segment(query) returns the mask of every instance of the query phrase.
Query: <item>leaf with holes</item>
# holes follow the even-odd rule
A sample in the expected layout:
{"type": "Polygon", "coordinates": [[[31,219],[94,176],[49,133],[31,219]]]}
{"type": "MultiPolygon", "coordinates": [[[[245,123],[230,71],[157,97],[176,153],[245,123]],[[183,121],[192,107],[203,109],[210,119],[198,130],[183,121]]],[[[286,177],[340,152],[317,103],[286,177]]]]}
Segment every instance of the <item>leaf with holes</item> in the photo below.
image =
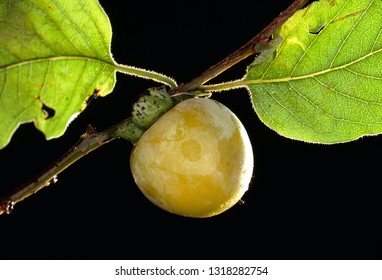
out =
{"type": "Polygon", "coordinates": [[[69,1],[59,0],[54,1],[42,0],[0,0],[0,148],[6,146],[14,132],[20,124],[33,121],[36,127],[44,133],[47,139],[58,137],[64,133],[69,122],[81,111],[86,107],[88,99],[95,94],[103,96],[111,92],[115,84],[115,73],[114,62],[110,54],[111,28],[109,21],[104,11],[96,0],[73,0],[69,1]]]}
{"type": "Polygon", "coordinates": [[[249,88],[255,110],[263,122],[282,135],[294,139],[319,143],[336,143],[350,141],[366,135],[373,135],[382,133],[382,2],[378,0],[321,0],[299,11],[284,24],[277,33],[283,39],[274,53],[262,62],[249,66],[244,82],[249,88]]]}

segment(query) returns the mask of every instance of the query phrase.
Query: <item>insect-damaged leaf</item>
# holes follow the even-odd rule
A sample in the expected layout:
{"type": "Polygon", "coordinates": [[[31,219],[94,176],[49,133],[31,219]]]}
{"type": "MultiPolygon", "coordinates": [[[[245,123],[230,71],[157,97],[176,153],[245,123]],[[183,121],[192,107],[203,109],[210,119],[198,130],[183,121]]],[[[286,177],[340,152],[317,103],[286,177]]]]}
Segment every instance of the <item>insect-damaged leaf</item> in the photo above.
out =
{"type": "Polygon", "coordinates": [[[112,91],[115,83],[115,77],[114,62],[110,54],[111,28],[109,21],[104,11],[96,0],[73,0],[69,1],[59,0],[54,1],[40,0],[0,0],[0,148],[6,146],[14,132],[21,123],[34,122],[36,127],[44,133],[47,139],[58,137],[64,133],[69,122],[81,111],[86,107],[86,101],[95,93],[103,96],[112,91]]]}
{"type": "Polygon", "coordinates": [[[261,63],[250,66],[245,77],[245,82],[250,90],[254,108],[263,122],[276,131],[284,136],[309,142],[334,143],[350,141],[366,135],[381,134],[382,128],[382,2],[378,0],[321,0],[294,14],[280,29],[278,33],[282,40],[274,53],[261,63]]]}

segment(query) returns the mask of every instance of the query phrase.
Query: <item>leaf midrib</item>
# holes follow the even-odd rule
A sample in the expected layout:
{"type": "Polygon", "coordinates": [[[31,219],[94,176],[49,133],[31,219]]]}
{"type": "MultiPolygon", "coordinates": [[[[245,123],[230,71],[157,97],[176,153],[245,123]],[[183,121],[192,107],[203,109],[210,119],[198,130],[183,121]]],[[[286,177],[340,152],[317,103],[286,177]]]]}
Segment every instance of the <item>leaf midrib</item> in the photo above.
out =
{"type": "MultiPolygon", "coordinates": [[[[333,68],[329,68],[324,70],[312,73],[299,76],[291,77],[292,76],[287,77],[270,79],[260,79],[242,81],[245,85],[256,84],[274,83],[278,83],[287,82],[312,78],[332,72],[339,70],[344,69],[364,60],[371,56],[375,55],[381,52],[382,52],[382,47],[381,49],[371,52],[357,59],[346,64],[341,65],[333,68]]],[[[367,76],[369,77],[378,80],[382,80],[382,77],[367,76]]],[[[361,75],[359,74],[357,73],[357,75],[361,75]]]]}
{"type": "Polygon", "coordinates": [[[9,70],[13,68],[18,68],[23,66],[37,63],[48,62],[58,61],[71,60],[76,60],[91,61],[103,64],[105,64],[115,69],[116,67],[115,63],[111,61],[107,61],[92,57],[84,56],[74,56],[70,55],[72,56],[55,56],[40,58],[31,59],[22,61],[15,63],[10,64],[1,66],[0,68],[0,72],[9,70]]]}

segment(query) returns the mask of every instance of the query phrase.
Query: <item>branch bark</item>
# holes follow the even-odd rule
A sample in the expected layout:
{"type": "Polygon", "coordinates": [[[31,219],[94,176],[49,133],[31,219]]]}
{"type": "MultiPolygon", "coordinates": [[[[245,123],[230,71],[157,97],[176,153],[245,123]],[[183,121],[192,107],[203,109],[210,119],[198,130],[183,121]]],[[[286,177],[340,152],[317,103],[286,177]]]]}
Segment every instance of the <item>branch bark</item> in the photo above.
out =
{"type": "Polygon", "coordinates": [[[171,91],[171,94],[176,94],[182,92],[188,92],[193,90],[197,90],[201,86],[218,75],[244,59],[251,55],[260,53],[258,49],[259,45],[267,44],[271,37],[293,14],[304,6],[309,0],[295,0],[286,10],[282,12],[267,26],[259,33],[255,36],[247,43],[243,46],[219,62],[208,69],[196,78],[185,84],[179,86],[175,88],[171,91]]]}
{"type": "Polygon", "coordinates": [[[101,132],[97,132],[91,125],[88,126],[87,131],[83,134],[78,142],[60,158],[45,170],[18,188],[11,194],[5,197],[0,200],[0,214],[9,214],[14,208],[15,204],[34,194],[40,190],[56,182],[57,180],[57,175],[59,174],[78,160],[93,151],[105,144],[115,139],[119,138],[119,130],[123,129],[131,123],[131,118],[129,118],[101,132]]]}

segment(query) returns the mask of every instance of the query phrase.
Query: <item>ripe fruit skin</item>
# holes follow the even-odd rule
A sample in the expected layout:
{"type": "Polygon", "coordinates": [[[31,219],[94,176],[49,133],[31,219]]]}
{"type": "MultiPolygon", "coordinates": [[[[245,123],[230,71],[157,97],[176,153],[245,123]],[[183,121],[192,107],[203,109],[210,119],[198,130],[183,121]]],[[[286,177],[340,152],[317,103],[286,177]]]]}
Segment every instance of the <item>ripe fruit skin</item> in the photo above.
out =
{"type": "Polygon", "coordinates": [[[248,188],[253,173],[253,153],[250,141],[245,129],[239,120],[229,109],[219,102],[210,99],[192,98],[179,103],[158,119],[141,137],[135,145],[132,152],[130,162],[131,169],[135,182],[146,197],[156,205],[169,212],[188,217],[210,217],[221,213],[228,209],[238,202],[248,188]]]}

